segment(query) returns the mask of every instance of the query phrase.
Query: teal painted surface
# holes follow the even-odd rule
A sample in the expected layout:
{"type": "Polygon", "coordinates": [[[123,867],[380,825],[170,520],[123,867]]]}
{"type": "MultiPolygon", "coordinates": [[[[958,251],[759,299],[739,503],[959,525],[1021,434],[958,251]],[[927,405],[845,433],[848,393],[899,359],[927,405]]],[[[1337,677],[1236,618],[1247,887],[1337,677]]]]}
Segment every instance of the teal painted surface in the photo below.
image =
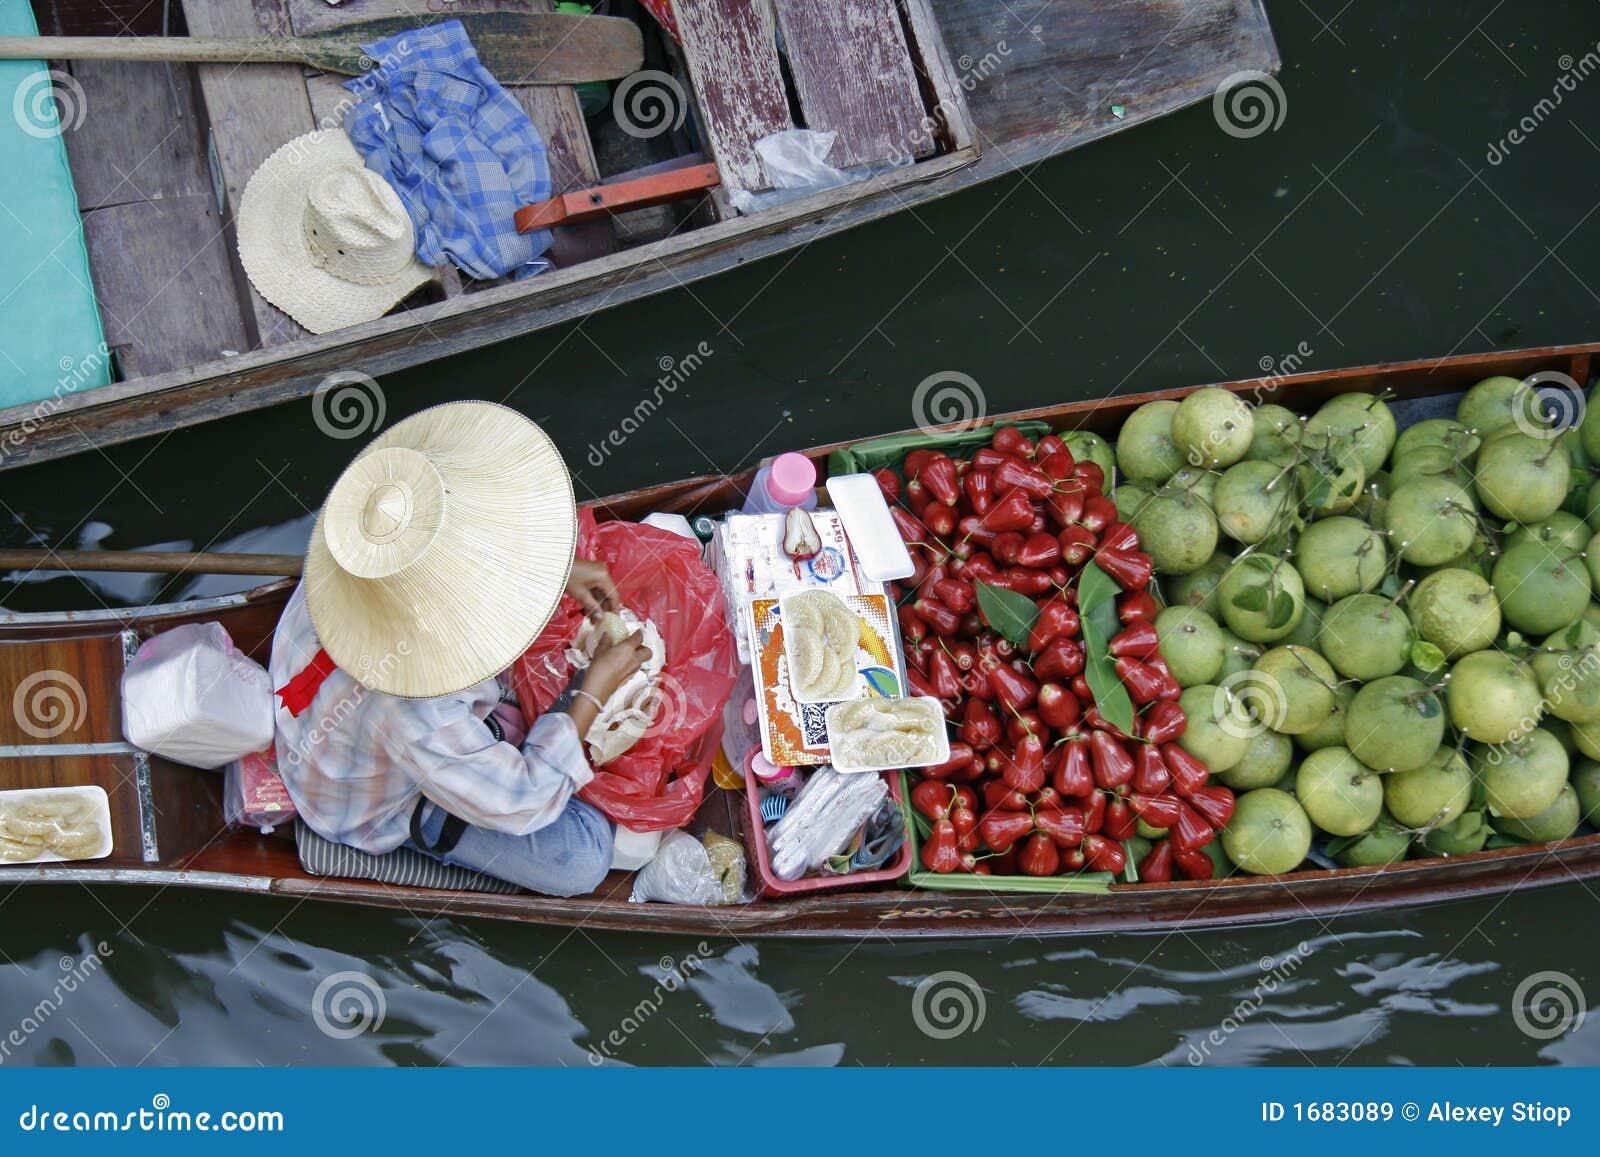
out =
{"type": "MultiPolygon", "coordinates": [[[[95,301],[75,193],[62,136],[95,111],[84,107],[81,91],[69,83],[64,86],[60,108],[51,95],[51,75],[40,61],[0,61],[0,226],[0,407],[45,400],[109,383],[111,370],[95,301]]],[[[34,35],[37,31],[28,0],[0,0],[0,35],[34,35]]]]}

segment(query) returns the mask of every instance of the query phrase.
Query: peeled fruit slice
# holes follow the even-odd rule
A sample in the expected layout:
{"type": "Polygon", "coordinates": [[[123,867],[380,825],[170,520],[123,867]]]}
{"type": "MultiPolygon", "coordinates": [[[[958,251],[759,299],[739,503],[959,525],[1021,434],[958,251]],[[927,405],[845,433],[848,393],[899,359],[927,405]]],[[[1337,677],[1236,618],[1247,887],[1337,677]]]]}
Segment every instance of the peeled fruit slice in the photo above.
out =
{"type": "Polygon", "coordinates": [[[1211,509],[1200,499],[1187,493],[1169,494],[1164,491],[1157,493],[1141,507],[1133,523],[1140,536],[1142,549],[1150,555],[1155,569],[1160,574],[1184,574],[1198,569],[1208,562],[1216,548],[1219,533],[1217,520],[1211,509]]]}
{"type": "Polygon", "coordinates": [[[1444,711],[1436,693],[1413,678],[1398,675],[1382,678],[1366,684],[1357,691],[1346,712],[1345,744],[1361,762],[1381,772],[1406,770],[1424,764],[1442,742],[1445,724],[1444,711]]]}
{"type": "Polygon", "coordinates": [[[1541,544],[1528,543],[1515,547],[1505,552],[1494,566],[1492,580],[1505,619],[1514,629],[1528,634],[1545,635],[1572,622],[1583,613],[1591,598],[1591,576],[1582,558],[1557,556],[1541,544]]]}
{"type": "Polygon", "coordinates": [[[1277,875],[1293,871],[1300,866],[1310,848],[1312,834],[1310,821],[1294,796],[1273,788],[1263,788],[1247,792],[1238,797],[1233,815],[1223,832],[1221,840],[1227,857],[1241,870],[1255,875],[1277,875]]]}
{"type": "Polygon", "coordinates": [[[1115,449],[1118,467],[1129,480],[1155,485],[1164,482],[1186,463],[1183,454],[1174,444],[1172,438],[1173,415],[1178,409],[1178,401],[1159,400],[1144,404],[1127,417],[1117,438],[1115,449]]]}
{"type": "Polygon", "coordinates": [[[1290,737],[1269,729],[1262,729],[1250,739],[1244,756],[1230,768],[1216,777],[1223,783],[1237,792],[1278,785],[1288,772],[1293,761],[1294,745],[1290,737]]]}
{"type": "Polygon", "coordinates": [[[1500,517],[1525,523],[1547,518],[1559,509],[1568,492],[1571,466],[1569,458],[1554,437],[1542,438],[1519,432],[1498,439],[1480,449],[1475,466],[1475,480],[1478,497],[1485,507],[1500,517]]]}
{"type": "Polygon", "coordinates": [[[1452,667],[1446,693],[1451,723],[1469,738],[1488,744],[1500,743],[1534,729],[1544,709],[1538,682],[1529,666],[1500,651],[1484,650],[1464,656],[1452,667]]]}
{"type": "Polygon", "coordinates": [[[1477,529],[1475,500],[1469,490],[1451,481],[1438,478],[1418,478],[1396,488],[1389,499],[1385,513],[1386,527],[1390,533],[1392,546],[1408,561],[1421,566],[1438,565],[1465,552],[1472,544],[1477,529]]]}
{"type": "Polygon", "coordinates": [[[1297,497],[1296,472],[1275,462],[1251,459],[1232,466],[1220,476],[1211,499],[1221,528],[1230,538],[1247,545],[1260,542],[1287,523],[1293,512],[1297,497]]]}
{"type": "Polygon", "coordinates": [[[1370,592],[1379,586],[1387,569],[1388,553],[1384,536],[1356,518],[1340,515],[1314,523],[1302,532],[1295,550],[1295,564],[1309,593],[1328,603],[1359,592],[1370,592]]]}
{"type": "Polygon", "coordinates": [[[1472,755],[1473,771],[1482,786],[1486,805],[1493,816],[1517,819],[1531,819],[1552,805],[1568,780],[1569,760],[1559,741],[1548,731],[1536,728],[1520,739],[1504,744],[1481,746],[1472,755]]]}
{"type": "Polygon", "coordinates": [[[1444,568],[1425,577],[1410,595],[1408,606],[1411,622],[1421,637],[1439,648],[1450,659],[1491,646],[1501,629],[1501,609],[1493,587],[1480,576],[1464,569],[1444,568]]]}
{"type": "Polygon", "coordinates": [[[1335,852],[1335,860],[1343,867],[1375,867],[1399,862],[1404,859],[1411,842],[1411,834],[1386,815],[1381,816],[1364,835],[1335,852]]]}
{"type": "Polygon", "coordinates": [[[1205,764],[1214,773],[1222,772],[1234,766],[1246,754],[1250,736],[1259,728],[1240,701],[1218,686],[1203,684],[1185,689],[1178,702],[1187,719],[1186,729],[1177,741],[1183,749],[1205,764]]]}
{"type": "Polygon", "coordinates": [[[1169,606],[1158,613],[1155,624],[1159,639],[1160,652],[1181,687],[1216,682],[1224,656],[1224,643],[1221,629],[1207,612],[1191,606],[1169,606]]]}
{"type": "Polygon", "coordinates": [[[1372,594],[1356,594],[1339,600],[1324,614],[1317,644],[1331,665],[1345,678],[1367,681],[1398,673],[1406,664],[1412,626],[1405,613],[1388,599],[1372,594]]]}
{"type": "Polygon", "coordinates": [[[1464,813],[1472,800],[1472,776],[1466,761],[1456,749],[1442,744],[1422,767],[1385,775],[1383,785],[1384,803],[1396,820],[1410,828],[1421,829],[1443,826],[1451,823],[1464,813]]]}
{"type": "Polygon", "coordinates": [[[1171,426],[1172,439],[1187,464],[1212,469],[1228,466],[1241,460],[1249,450],[1254,437],[1254,418],[1250,408],[1236,393],[1210,386],[1195,392],[1184,398],[1173,415],[1171,426]]]}
{"type": "Polygon", "coordinates": [[[1334,686],[1338,683],[1338,675],[1321,655],[1305,646],[1286,645],[1267,650],[1257,662],[1244,686],[1259,684],[1255,714],[1273,730],[1290,735],[1311,731],[1325,721],[1335,708],[1334,686]]]}
{"type": "Polygon", "coordinates": [[[1355,758],[1347,748],[1335,746],[1322,749],[1306,757],[1301,763],[1296,780],[1296,796],[1311,821],[1324,831],[1337,836],[1354,836],[1367,831],[1378,818],[1384,803],[1384,787],[1380,776],[1355,758]]]}
{"type": "Polygon", "coordinates": [[[1553,803],[1537,815],[1522,819],[1500,816],[1491,821],[1496,830],[1505,835],[1535,843],[1553,842],[1566,839],[1574,834],[1580,821],[1581,805],[1572,784],[1564,784],[1553,803]]]}
{"type": "Polygon", "coordinates": [[[1529,660],[1543,693],[1545,706],[1549,713],[1563,720],[1582,723],[1600,723],[1600,628],[1587,618],[1579,620],[1547,637],[1529,660]]]}

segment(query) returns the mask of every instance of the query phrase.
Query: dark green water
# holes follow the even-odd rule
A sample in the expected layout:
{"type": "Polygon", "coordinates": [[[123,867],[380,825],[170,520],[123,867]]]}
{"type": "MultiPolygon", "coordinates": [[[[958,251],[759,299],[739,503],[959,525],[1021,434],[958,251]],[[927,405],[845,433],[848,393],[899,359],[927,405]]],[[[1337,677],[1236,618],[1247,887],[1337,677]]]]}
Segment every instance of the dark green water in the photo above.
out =
{"type": "MultiPolygon", "coordinates": [[[[1292,2],[1269,5],[1284,62],[1285,119],[1277,132],[1234,140],[1205,105],[942,202],[687,289],[383,382],[389,420],[449,396],[506,398],[547,425],[591,494],[746,464],[771,451],[911,425],[911,393],[927,375],[957,370],[980,383],[989,411],[1252,375],[1297,353],[1305,369],[1592,339],[1600,329],[1600,78],[1581,80],[1498,165],[1485,154],[1600,42],[1600,9],[1591,4],[1348,5],[1292,2]],[[599,470],[585,459],[651,389],[663,358],[679,363],[703,343],[713,352],[599,470]]],[[[19,889],[0,899],[0,1021],[16,1023],[57,984],[60,959],[106,941],[105,966],[0,1061],[46,1063],[582,1063],[631,1014],[644,1022],[611,1051],[627,1062],[1183,1063],[1245,1001],[1244,1025],[1207,1048],[1218,1063],[1600,1063],[1600,1029],[1593,1018],[1561,1038],[1537,1041],[1515,1024],[1512,995],[1524,977],[1553,969],[1600,995],[1600,896],[1575,884],[1496,900],[1225,933],[954,945],[708,944],[523,928],[164,892],[19,889]],[[369,973],[383,993],[383,1025],[348,1041],[329,1038],[309,1014],[319,982],[346,969],[369,973]],[[947,1041],[927,1036],[912,1015],[916,984],[942,970],[964,973],[983,994],[983,1024],[947,1041]],[[705,957],[687,992],[658,990],[659,961],[705,957]],[[1255,985],[1288,970],[1263,1000],[1255,985]]],[[[74,543],[89,519],[110,525],[109,547],[186,539],[202,545],[312,510],[357,444],[321,436],[308,403],[4,477],[5,541],[74,543]]],[[[85,601],[63,581],[7,598],[12,606],[85,601]]]]}

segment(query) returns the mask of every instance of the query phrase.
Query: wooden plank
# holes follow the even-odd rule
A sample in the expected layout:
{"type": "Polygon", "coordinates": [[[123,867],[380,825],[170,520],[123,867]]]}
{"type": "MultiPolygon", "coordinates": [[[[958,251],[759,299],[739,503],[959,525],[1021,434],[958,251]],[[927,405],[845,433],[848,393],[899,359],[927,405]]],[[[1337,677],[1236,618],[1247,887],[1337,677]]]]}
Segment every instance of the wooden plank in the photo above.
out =
{"type": "Polygon", "coordinates": [[[82,863],[97,865],[144,863],[137,783],[132,755],[80,755],[54,757],[0,758],[0,790],[77,786],[100,786],[107,792],[111,815],[112,853],[106,859],[82,863]]]}
{"type": "Polygon", "coordinates": [[[114,205],[84,213],[83,226],[107,344],[116,350],[125,377],[159,374],[250,349],[251,341],[241,306],[230,245],[210,191],[197,195],[177,196],[114,205]]]}
{"type": "Polygon", "coordinates": [[[211,185],[196,119],[192,72],[187,66],[123,61],[77,61],[70,66],[71,75],[82,90],[84,106],[94,111],[72,132],[63,134],[81,211],[142,200],[210,194],[211,185]]]}
{"type": "Polygon", "coordinates": [[[793,127],[777,52],[773,14],[765,0],[678,0],[673,7],[680,27],[682,47],[714,159],[721,169],[726,187],[758,192],[772,186],[754,149],[756,140],[793,127]]]}
{"type": "MultiPolygon", "coordinates": [[[[314,127],[300,66],[287,64],[198,65],[197,72],[228,222],[228,252],[236,253],[231,224],[249,177],[277,148],[314,127]]],[[[290,32],[287,14],[279,0],[181,0],[190,33],[197,35],[284,35],[290,32]]],[[[245,316],[251,346],[268,347],[303,338],[308,332],[259,295],[235,260],[235,282],[248,306],[245,316]]]]}
{"type": "Polygon", "coordinates": [[[123,662],[119,636],[102,632],[94,637],[0,643],[0,688],[5,688],[6,706],[0,710],[0,745],[109,743],[121,741],[120,684],[123,662]]]}
{"type": "Polygon", "coordinates": [[[778,21],[783,32],[786,57],[798,91],[804,122],[811,128],[838,134],[827,160],[841,168],[930,153],[934,143],[918,130],[925,111],[895,0],[776,0],[778,21]]]}

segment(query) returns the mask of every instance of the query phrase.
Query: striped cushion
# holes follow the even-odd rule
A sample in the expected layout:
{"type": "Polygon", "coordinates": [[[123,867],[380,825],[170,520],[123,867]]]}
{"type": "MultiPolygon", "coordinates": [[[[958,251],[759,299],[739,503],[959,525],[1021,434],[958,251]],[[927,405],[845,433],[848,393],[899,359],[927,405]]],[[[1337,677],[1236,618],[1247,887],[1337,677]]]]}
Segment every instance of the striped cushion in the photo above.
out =
{"type": "Polygon", "coordinates": [[[411,849],[402,847],[383,855],[374,855],[324,839],[306,826],[303,821],[296,821],[295,829],[299,860],[303,869],[311,875],[363,879],[410,887],[507,894],[520,892],[519,886],[467,869],[445,864],[411,849]]]}

